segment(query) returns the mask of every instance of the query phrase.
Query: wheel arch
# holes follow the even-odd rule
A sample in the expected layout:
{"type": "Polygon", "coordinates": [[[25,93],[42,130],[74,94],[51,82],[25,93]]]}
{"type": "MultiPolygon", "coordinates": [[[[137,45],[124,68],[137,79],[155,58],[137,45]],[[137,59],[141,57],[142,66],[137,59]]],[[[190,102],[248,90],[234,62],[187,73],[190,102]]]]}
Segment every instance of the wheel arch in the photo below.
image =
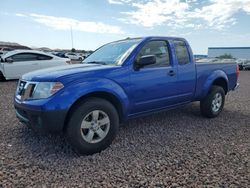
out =
{"type": "Polygon", "coordinates": [[[215,79],[212,84],[210,88],[213,86],[218,86],[222,87],[226,95],[228,91],[228,84],[225,78],[221,77],[216,79],[215,79]]]}
{"type": "Polygon", "coordinates": [[[118,98],[118,97],[111,93],[104,91],[95,91],[97,92],[92,92],[84,95],[79,98],[72,104],[67,113],[65,120],[63,129],[65,130],[66,127],[69,120],[70,116],[73,112],[76,107],[85,101],[89,99],[88,98],[94,97],[104,99],[110,102],[116,109],[118,113],[119,117],[119,121],[122,122],[124,121],[124,112],[125,114],[122,103],[118,98]]]}
{"type": "Polygon", "coordinates": [[[226,95],[228,91],[228,78],[225,72],[221,70],[216,70],[218,71],[215,71],[211,74],[207,78],[203,86],[202,92],[201,93],[201,97],[204,98],[208,93],[214,85],[221,86],[224,90],[226,95]]]}

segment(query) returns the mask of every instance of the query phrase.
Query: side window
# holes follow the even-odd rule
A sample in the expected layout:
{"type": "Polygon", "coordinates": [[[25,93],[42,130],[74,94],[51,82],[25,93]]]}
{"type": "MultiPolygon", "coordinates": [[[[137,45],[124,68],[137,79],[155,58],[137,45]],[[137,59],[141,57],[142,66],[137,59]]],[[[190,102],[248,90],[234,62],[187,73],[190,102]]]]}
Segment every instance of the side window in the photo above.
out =
{"type": "Polygon", "coordinates": [[[21,54],[17,54],[10,57],[12,58],[14,62],[25,61],[33,61],[37,60],[37,55],[32,53],[19,53],[21,54]]]}
{"type": "Polygon", "coordinates": [[[185,41],[175,40],[174,43],[175,50],[177,58],[179,65],[184,65],[189,63],[189,55],[188,50],[184,42],[185,41]]]}
{"type": "Polygon", "coordinates": [[[37,60],[49,60],[53,58],[50,56],[45,55],[41,54],[37,54],[38,58],[37,56],[37,60]]]}
{"type": "Polygon", "coordinates": [[[169,57],[169,52],[168,48],[167,43],[166,41],[150,41],[143,47],[139,53],[136,58],[136,60],[139,60],[140,57],[147,55],[155,55],[156,59],[156,64],[148,65],[143,68],[161,67],[168,66],[169,66],[170,62],[169,57]]]}

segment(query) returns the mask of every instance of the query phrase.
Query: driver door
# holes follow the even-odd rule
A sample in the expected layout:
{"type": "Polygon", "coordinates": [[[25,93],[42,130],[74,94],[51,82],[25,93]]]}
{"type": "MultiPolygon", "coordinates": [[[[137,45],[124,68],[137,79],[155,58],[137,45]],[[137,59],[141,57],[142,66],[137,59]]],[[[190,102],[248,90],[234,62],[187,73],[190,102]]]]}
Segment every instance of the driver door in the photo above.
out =
{"type": "Polygon", "coordinates": [[[131,109],[131,115],[154,110],[154,109],[158,109],[165,108],[179,102],[176,96],[178,92],[178,88],[176,87],[177,77],[177,70],[172,61],[170,54],[170,48],[168,42],[163,40],[157,40],[155,41],[150,41],[144,45],[138,54],[135,61],[137,61],[140,57],[148,55],[154,55],[156,58],[156,63],[149,65],[143,67],[138,70],[133,70],[131,76],[131,98],[133,101],[133,105],[131,109]]]}

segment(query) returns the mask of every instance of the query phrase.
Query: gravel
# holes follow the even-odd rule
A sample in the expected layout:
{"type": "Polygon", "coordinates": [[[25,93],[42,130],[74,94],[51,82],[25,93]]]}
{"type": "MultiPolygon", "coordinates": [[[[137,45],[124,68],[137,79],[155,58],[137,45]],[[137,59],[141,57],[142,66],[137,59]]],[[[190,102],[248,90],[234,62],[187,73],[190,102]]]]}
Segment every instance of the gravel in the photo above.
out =
{"type": "Polygon", "coordinates": [[[13,95],[16,85],[16,81],[0,82],[0,183],[0,187],[99,187],[206,187],[250,187],[250,78],[250,72],[242,71],[240,77],[240,88],[227,96],[224,110],[220,116],[214,119],[207,119],[200,116],[199,103],[194,103],[181,108],[144,117],[131,120],[123,125],[111,147],[100,153],[90,156],[77,156],[72,150],[62,135],[51,135],[43,136],[37,135],[19,122],[16,118],[13,107],[13,95]]]}

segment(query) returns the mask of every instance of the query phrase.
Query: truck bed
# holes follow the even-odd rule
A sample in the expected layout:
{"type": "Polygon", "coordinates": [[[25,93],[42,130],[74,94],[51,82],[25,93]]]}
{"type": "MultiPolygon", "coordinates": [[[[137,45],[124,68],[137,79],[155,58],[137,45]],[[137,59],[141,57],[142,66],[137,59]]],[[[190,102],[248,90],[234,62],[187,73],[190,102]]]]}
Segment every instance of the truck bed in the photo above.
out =
{"type": "Polygon", "coordinates": [[[236,63],[226,63],[218,61],[215,63],[195,63],[196,69],[196,75],[197,79],[196,84],[196,98],[201,99],[204,95],[205,90],[207,90],[206,85],[210,78],[213,79],[215,75],[219,75],[223,76],[223,74],[227,75],[228,79],[228,91],[232,90],[235,86],[237,83],[237,77],[235,73],[236,67],[237,66],[236,63]]]}

